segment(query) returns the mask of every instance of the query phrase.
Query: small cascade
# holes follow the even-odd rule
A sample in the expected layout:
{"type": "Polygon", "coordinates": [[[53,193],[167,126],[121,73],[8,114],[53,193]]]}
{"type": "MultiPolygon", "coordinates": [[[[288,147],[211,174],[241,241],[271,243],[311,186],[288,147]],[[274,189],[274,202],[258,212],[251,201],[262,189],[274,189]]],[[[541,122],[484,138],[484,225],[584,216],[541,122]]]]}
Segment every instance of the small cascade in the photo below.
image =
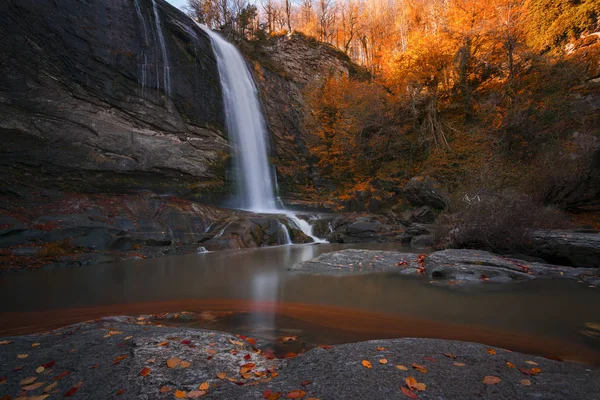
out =
{"type": "Polygon", "coordinates": [[[283,236],[283,242],[285,243],[280,243],[286,245],[290,244],[294,244],[293,243],[290,237],[289,231],[286,225],[278,221],[278,226],[283,236]]]}
{"type": "Polygon", "coordinates": [[[314,243],[328,243],[327,241],[318,237],[314,235],[313,230],[313,226],[309,222],[298,217],[293,213],[285,210],[285,213],[303,233],[313,239],[314,243]]]}
{"type": "Polygon", "coordinates": [[[207,247],[201,246],[200,245],[197,249],[197,253],[199,254],[204,253],[208,253],[209,251],[205,248],[207,247]]]}
{"type": "Polygon", "coordinates": [[[142,53],[143,61],[140,65],[141,77],[141,83],[142,91],[144,90],[147,84],[147,56],[145,50],[149,45],[148,31],[145,18],[143,16],[139,2],[139,0],[134,0],[135,9],[142,28],[143,35],[144,41],[144,46],[142,49],[142,53]]]}
{"type": "MultiPolygon", "coordinates": [[[[155,19],[156,31],[161,50],[163,62],[163,78],[165,93],[169,96],[171,92],[170,70],[170,66],[164,35],[162,30],[161,21],[157,5],[155,0],[152,0],[155,19]]],[[[158,69],[157,65],[157,88],[159,88],[158,69]]]]}

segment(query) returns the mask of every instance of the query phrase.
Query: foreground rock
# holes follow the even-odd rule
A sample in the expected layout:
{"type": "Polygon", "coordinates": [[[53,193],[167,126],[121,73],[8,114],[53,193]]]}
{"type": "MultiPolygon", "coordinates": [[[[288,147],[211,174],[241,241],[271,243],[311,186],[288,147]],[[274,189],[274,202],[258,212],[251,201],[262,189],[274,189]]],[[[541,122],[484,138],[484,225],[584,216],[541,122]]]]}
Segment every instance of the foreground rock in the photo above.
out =
{"type": "Polygon", "coordinates": [[[507,282],[528,280],[538,278],[562,278],[578,280],[593,286],[600,285],[600,271],[596,269],[563,267],[502,257],[488,252],[472,250],[445,250],[422,256],[412,253],[350,249],[342,251],[322,254],[314,259],[291,266],[290,271],[314,274],[332,274],[336,275],[363,274],[377,272],[388,272],[416,276],[422,276],[435,282],[457,284],[485,282],[507,282]]]}
{"type": "Polygon", "coordinates": [[[409,376],[425,384],[425,390],[417,393],[420,399],[530,399],[598,398],[600,394],[600,370],[575,364],[555,361],[473,343],[430,339],[403,339],[371,341],[314,349],[292,359],[275,359],[259,350],[263,342],[213,331],[147,326],[144,319],[121,317],[78,324],[43,334],[4,338],[0,340],[2,350],[0,395],[15,398],[24,392],[30,398],[48,393],[52,398],[68,395],[76,398],[97,399],[118,398],[129,399],[150,398],[155,399],[192,398],[196,396],[209,399],[263,399],[274,393],[281,394],[282,398],[407,399],[401,390],[409,376]],[[484,384],[485,377],[489,377],[496,384],[484,384]],[[413,365],[423,369],[420,373],[413,365]]]}
{"type": "Polygon", "coordinates": [[[577,267],[600,268],[600,231],[591,230],[587,231],[542,230],[533,232],[533,254],[550,262],[558,264],[572,265],[577,267]]]}

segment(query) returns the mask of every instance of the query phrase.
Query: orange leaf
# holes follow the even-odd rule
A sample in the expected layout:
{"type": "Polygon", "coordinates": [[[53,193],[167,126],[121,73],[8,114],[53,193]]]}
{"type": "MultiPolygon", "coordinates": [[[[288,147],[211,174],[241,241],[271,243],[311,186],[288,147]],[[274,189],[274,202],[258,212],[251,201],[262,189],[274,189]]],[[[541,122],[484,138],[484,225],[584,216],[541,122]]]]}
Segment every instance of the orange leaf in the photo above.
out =
{"type": "Polygon", "coordinates": [[[493,376],[485,376],[483,380],[483,383],[488,385],[492,385],[500,383],[501,379],[499,377],[493,376]]]}
{"type": "Polygon", "coordinates": [[[126,390],[124,389],[122,389],[116,392],[117,397],[118,396],[120,396],[126,392],[126,390]]]}
{"type": "Polygon", "coordinates": [[[529,379],[525,379],[520,381],[520,384],[525,386],[529,386],[531,385],[531,381],[529,379]]]}
{"type": "Polygon", "coordinates": [[[187,394],[187,398],[197,398],[203,396],[208,392],[204,391],[199,391],[195,390],[197,391],[192,391],[188,393],[187,394]]]}
{"type": "Polygon", "coordinates": [[[306,392],[305,392],[301,390],[293,390],[286,395],[286,398],[293,399],[300,399],[306,396],[306,392]]]}
{"type": "Polygon", "coordinates": [[[172,389],[171,387],[163,386],[160,388],[160,392],[162,393],[166,393],[171,391],[172,389]]]}
{"type": "Polygon", "coordinates": [[[116,357],[113,361],[113,365],[115,365],[119,363],[123,360],[127,358],[128,356],[127,354],[116,357]]]}
{"type": "Polygon", "coordinates": [[[174,394],[176,398],[185,398],[187,394],[185,391],[177,390],[174,394]]]}
{"type": "Polygon", "coordinates": [[[373,368],[372,367],[372,364],[368,361],[367,360],[363,360],[362,363],[363,366],[369,369],[373,368]]]}
{"type": "Polygon", "coordinates": [[[488,348],[485,350],[491,355],[495,355],[496,353],[496,351],[494,349],[488,348]]]}
{"type": "Polygon", "coordinates": [[[140,375],[145,377],[149,375],[151,371],[148,367],[144,368],[140,371],[140,375]]]}
{"type": "Polygon", "coordinates": [[[411,389],[416,389],[417,381],[414,377],[407,377],[405,380],[405,382],[408,388],[411,389]]]}
{"type": "Polygon", "coordinates": [[[542,372],[543,371],[539,368],[532,368],[531,371],[535,374],[542,372]]]}
{"type": "Polygon", "coordinates": [[[180,367],[186,369],[184,368],[188,368],[191,364],[190,362],[185,361],[181,361],[180,366],[180,367]]]}
{"type": "Polygon", "coordinates": [[[209,383],[210,382],[203,382],[199,387],[200,390],[204,391],[208,390],[210,386],[209,383]]]}
{"type": "Polygon", "coordinates": [[[182,360],[176,357],[174,357],[167,360],[167,364],[168,368],[174,368],[180,365],[182,360]]]}
{"type": "Polygon", "coordinates": [[[164,342],[162,342],[158,344],[159,347],[163,347],[168,346],[169,343],[166,341],[164,342]]]}
{"type": "Polygon", "coordinates": [[[268,400],[278,400],[282,395],[281,393],[277,392],[271,392],[273,393],[269,393],[268,397],[265,398],[268,400]]]}
{"type": "Polygon", "coordinates": [[[427,373],[427,369],[423,366],[418,364],[413,363],[412,366],[414,368],[423,373],[427,373]]]}
{"type": "Polygon", "coordinates": [[[444,353],[444,355],[450,358],[455,359],[457,358],[457,356],[451,353],[444,353]]]}
{"type": "Polygon", "coordinates": [[[454,364],[453,362],[454,366],[461,367],[465,366],[465,364],[460,362],[454,362],[454,364]]]}
{"type": "Polygon", "coordinates": [[[377,350],[380,351],[384,351],[387,349],[384,347],[377,347],[377,350]]]}
{"type": "Polygon", "coordinates": [[[36,380],[37,380],[37,377],[29,377],[22,380],[21,379],[20,385],[28,385],[32,383],[36,380]]]}
{"type": "Polygon", "coordinates": [[[226,378],[226,376],[227,376],[225,372],[219,372],[217,375],[218,378],[222,380],[226,378]]]}
{"type": "Polygon", "coordinates": [[[418,397],[415,393],[408,389],[404,387],[402,387],[400,388],[404,395],[411,399],[418,399],[418,397]]]}
{"type": "Polygon", "coordinates": [[[398,364],[399,365],[395,365],[395,367],[403,371],[408,371],[408,368],[406,366],[398,364]]]}
{"type": "Polygon", "coordinates": [[[388,360],[384,358],[385,359],[380,359],[379,362],[381,364],[387,364],[388,362],[388,360]]]}

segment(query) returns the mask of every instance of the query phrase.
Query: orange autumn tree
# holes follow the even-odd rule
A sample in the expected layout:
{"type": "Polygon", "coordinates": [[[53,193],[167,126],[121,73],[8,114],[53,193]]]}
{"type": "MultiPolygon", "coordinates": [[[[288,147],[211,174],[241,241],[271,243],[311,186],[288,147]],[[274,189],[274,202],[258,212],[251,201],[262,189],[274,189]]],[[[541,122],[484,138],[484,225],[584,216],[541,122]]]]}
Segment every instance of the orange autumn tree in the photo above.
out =
{"type": "Polygon", "coordinates": [[[311,87],[305,93],[307,108],[305,127],[311,133],[309,144],[311,155],[322,174],[334,181],[349,187],[357,183],[368,179],[376,167],[374,163],[373,148],[370,144],[371,139],[380,133],[387,119],[384,94],[380,87],[372,83],[357,81],[345,75],[340,77],[329,77],[319,84],[311,87]]]}

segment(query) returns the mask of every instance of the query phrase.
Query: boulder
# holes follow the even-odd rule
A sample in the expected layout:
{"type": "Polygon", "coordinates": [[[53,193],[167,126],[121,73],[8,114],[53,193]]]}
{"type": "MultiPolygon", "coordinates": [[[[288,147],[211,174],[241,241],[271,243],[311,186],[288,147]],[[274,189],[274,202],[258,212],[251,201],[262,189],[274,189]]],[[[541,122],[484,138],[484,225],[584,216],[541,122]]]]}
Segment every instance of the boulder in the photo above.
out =
{"type": "Polygon", "coordinates": [[[547,262],[559,265],[571,265],[576,267],[591,268],[600,268],[600,232],[592,230],[586,231],[544,230],[541,230],[532,232],[533,240],[533,254],[544,259],[547,262]]]}
{"type": "Polygon", "coordinates": [[[422,206],[418,208],[413,210],[408,210],[403,214],[403,218],[407,220],[411,223],[430,224],[435,222],[436,216],[434,212],[430,206],[422,206]]]}
{"type": "Polygon", "coordinates": [[[445,209],[448,204],[448,196],[437,181],[429,177],[423,176],[413,177],[403,188],[403,193],[404,195],[410,203],[416,206],[429,206],[438,209],[445,209]]]}

